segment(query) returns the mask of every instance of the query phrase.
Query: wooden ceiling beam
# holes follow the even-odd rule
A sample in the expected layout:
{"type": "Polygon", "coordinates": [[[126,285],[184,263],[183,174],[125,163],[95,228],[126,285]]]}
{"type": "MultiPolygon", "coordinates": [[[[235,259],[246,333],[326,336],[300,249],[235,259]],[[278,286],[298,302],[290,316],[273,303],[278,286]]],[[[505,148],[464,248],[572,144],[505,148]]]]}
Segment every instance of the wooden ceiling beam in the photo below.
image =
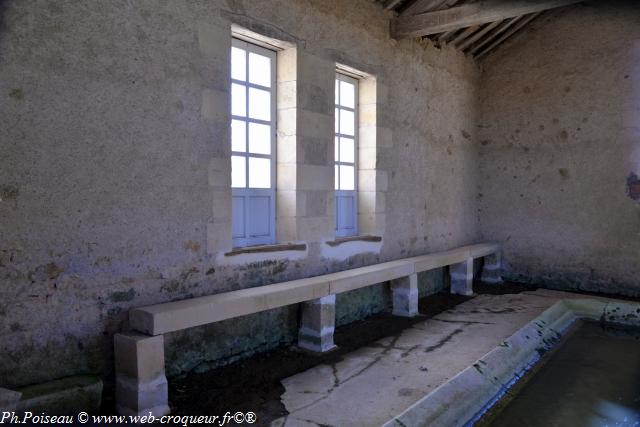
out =
{"type": "Polygon", "coordinates": [[[463,28],[507,19],[582,2],[581,0],[482,0],[475,3],[461,5],[442,10],[422,13],[415,15],[408,15],[404,13],[391,21],[391,36],[395,38],[418,37],[441,33],[463,28]]]}
{"type": "Polygon", "coordinates": [[[446,3],[446,0],[415,0],[410,4],[402,11],[401,16],[410,16],[439,9],[446,3]]]}

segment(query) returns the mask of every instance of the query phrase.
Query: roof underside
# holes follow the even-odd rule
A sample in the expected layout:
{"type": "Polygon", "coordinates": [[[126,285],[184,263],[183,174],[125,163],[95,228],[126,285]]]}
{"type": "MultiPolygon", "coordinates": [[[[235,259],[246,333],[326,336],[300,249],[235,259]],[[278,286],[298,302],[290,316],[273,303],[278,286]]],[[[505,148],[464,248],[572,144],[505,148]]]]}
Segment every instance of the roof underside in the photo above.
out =
{"type": "Polygon", "coordinates": [[[546,3],[546,8],[540,7],[538,11],[525,7],[518,8],[517,1],[510,4],[506,1],[452,0],[374,0],[388,10],[396,12],[398,16],[391,25],[404,20],[402,31],[396,29],[394,37],[417,37],[428,38],[437,46],[449,45],[477,59],[481,59],[524,28],[528,24],[548,10],[579,1],[542,1],[538,3],[546,3]],[[441,23],[451,24],[445,31],[437,30],[446,26],[441,23]],[[529,12],[517,15],[518,11],[529,12]]]}

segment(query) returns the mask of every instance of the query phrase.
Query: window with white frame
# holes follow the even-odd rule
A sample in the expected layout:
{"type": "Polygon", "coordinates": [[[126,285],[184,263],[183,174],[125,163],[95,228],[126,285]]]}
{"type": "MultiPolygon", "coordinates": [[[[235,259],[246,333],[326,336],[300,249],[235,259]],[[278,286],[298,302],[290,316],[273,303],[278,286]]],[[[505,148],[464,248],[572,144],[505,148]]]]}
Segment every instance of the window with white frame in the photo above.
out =
{"type": "Polygon", "coordinates": [[[357,234],[357,176],[358,108],[357,104],[358,94],[358,80],[341,73],[336,73],[335,86],[335,196],[336,218],[336,237],[352,236],[357,234]]]}
{"type": "Polygon", "coordinates": [[[275,163],[276,119],[275,100],[276,53],[272,51],[238,39],[233,39],[231,53],[231,167],[233,242],[234,247],[275,243],[275,163]]]}

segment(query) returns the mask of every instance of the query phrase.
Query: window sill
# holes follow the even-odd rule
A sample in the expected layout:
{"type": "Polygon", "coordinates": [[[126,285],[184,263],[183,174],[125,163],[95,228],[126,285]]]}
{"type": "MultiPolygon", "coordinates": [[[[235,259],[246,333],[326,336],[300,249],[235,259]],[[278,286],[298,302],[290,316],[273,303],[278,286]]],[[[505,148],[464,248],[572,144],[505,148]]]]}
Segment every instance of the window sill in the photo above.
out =
{"type": "Polygon", "coordinates": [[[261,245],[234,248],[230,251],[224,254],[225,257],[229,257],[237,255],[245,254],[260,253],[279,252],[288,251],[304,251],[308,248],[306,244],[298,244],[289,243],[285,244],[261,245]]]}
{"type": "Polygon", "coordinates": [[[352,236],[336,238],[335,240],[325,242],[328,246],[333,247],[339,246],[344,243],[357,241],[366,242],[381,242],[383,238],[379,236],[367,235],[363,235],[361,236],[352,236]]]}

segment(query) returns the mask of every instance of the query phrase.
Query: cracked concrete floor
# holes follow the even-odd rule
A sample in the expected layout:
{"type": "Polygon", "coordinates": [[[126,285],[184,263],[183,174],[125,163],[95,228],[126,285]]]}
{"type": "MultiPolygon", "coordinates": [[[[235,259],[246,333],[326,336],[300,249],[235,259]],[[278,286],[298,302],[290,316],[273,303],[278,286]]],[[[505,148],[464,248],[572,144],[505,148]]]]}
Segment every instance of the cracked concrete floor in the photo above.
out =
{"type": "Polygon", "coordinates": [[[285,393],[280,397],[290,415],[272,422],[272,427],[323,426],[379,426],[405,410],[418,400],[474,362],[560,299],[590,298],[584,295],[539,289],[535,291],[501,295],[481,295],[423,322],[417,323],[396,336],[385,338],[348,354],[340,361],[331,365],[322,364],[284,380],[285,393]]]}

